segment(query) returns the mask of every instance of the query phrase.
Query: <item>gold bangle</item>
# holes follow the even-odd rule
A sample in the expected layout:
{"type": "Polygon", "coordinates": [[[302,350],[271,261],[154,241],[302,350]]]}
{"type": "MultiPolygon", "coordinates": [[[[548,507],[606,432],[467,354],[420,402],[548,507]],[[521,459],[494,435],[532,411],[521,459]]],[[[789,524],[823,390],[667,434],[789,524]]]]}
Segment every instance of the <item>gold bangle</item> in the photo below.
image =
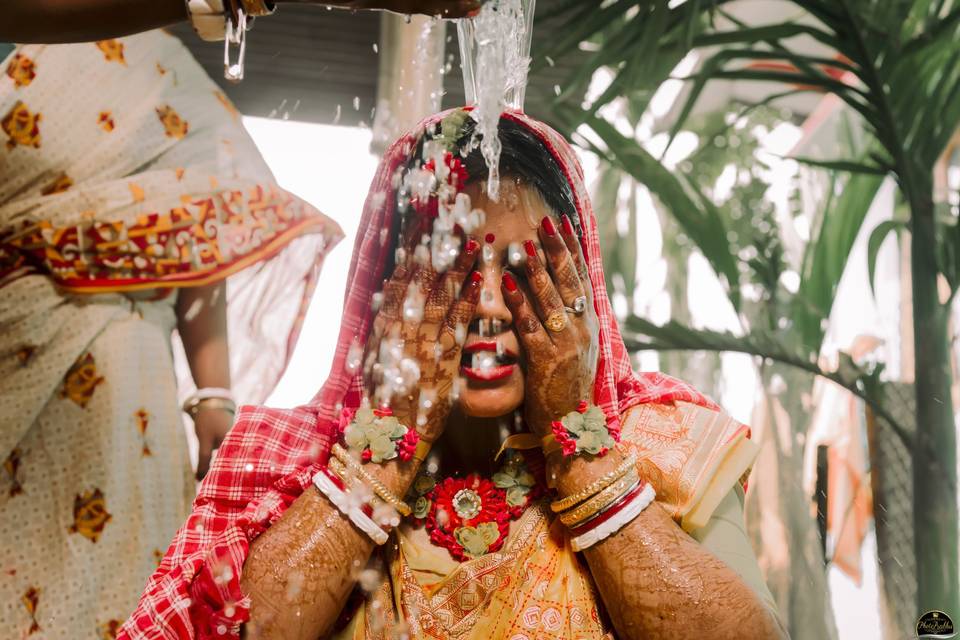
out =
{"type": "Polygon", "coordinates": [[[360,464],[356,462],[342,446],[338,443],[333,445],[332,452],[338,461],[344,464],[347,469],[355,474],[362,480],[368,484],[373,491],[375,495],[395,509],[404,517],[408,516],[412,511],[409,506],[390,491],[383,483],[367,472],[360,464]]]}
{"type": "Polygon", "coordinates": [[[411,459],[415,460],[419,463],[423,463],[430,451],[432,444],[432,442],[426,440],[421,437],[420,436],[411,459]]]}
{"type": "Polygon", "coordinates": [[[196,419],[197,415],[203,410],[208,409],[217,409],[222,410],[234,415],[236,411],[236,405],[234,401],[228,399],[210,397],[212,398],[204,398],[191,401],[184,408],[185,412],[192,417],[190,418],[196,419]]]}
{"type": "Polygon", "coordinates": [[[617,468],[603,476],[586,487],[578,493],[572,495],[551,503],[551,509],[555,514],[564,511],[591,497],[608,486],[627,473],[631,468],[635,467],[637,461],[635,454],[630,454],[617,468]]]}
{"type": "Polygon", "coordinates": [[[268,2],[265,0],[240,0],[244,11],[249,16],[259,16],[268,15],[274,12],[275,8],[272,2],[268,2]]]}
{"type": "Polygon", "coordinates": [[[345,488],[349,491],[351,484],[361,485],[370,494],[370,498],[378,504],[382,503],[387,504],[396,510],[397,509],[385,501],[369,487],[365,485],[362,480],[348,470],[343,463],[333,456],[328,461],[327,468],[343,482],[345,488]]]}
{"type": "Polygon", "coordinates": [[[562,523],[569,528],[573,528],[597,515],[629,491],[639,483],[639,477],[635,469],[617,479],[613,483],[573,509],[561,513],[559,517],[562,523]]]}

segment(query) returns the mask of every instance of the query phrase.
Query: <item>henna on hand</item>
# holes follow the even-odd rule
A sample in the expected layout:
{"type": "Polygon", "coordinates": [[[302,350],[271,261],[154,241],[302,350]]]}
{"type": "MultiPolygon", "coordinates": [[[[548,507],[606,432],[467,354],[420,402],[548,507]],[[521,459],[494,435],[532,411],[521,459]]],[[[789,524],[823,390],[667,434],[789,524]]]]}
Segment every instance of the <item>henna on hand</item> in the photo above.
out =
{"type": "Polygon", "coordinates": [[[734,570],[702,547],[676,524],[663,507],[654,502],[622,530],[584,552],[594,580],[619,637],[625,639],[656,638],[736,640],[768,640],[785,638],[784,633],[774,615],[734,570]]]}
{"type": "Polygon", "coordinates": [[[529,298],[508,272],[504,274],[502,289],[504,299],[513,316],[520,340],[526,354],[527,366],[524,408],[527,424],[538,435],[549,433],[551,422],[573,410],[581,400],[592,400],[598,342],[598,322],[592,304],[587,304],[582,314],[568,314],[563,307],[573,307],[576,297],[591,296],[589,282],[578,275],[577,259],[571,252],[567,241],[559,235],[548,216],[541,222],[540,237],[550,270],[545,267],[531,241],[525,242],[527,280],[530,293],[529,298]],[[543,323],[554,314],[563,314],[567,322],[557,330],[548,330],[543,323]]]}
{"type": "Polygon", "coordinates": [[[399,393],[390,391],[375,395],[376,402],[388,405],[401,423],[409,427],[415,427],[424,439],[431,442],[439,437],[451,407],[450,397],[456,372],[459,366],[461,345],[456,340],[457,328],[469,324],[479,299],[481,280],[479,273],[473,272],[464,286],[464,280],[475,264],[479,251],[479,244],[472,238],[466,238],[462,250],[452,266],[442,274],[438,274],[430,261],[418,265],[414,246],[406,246],[393,274],[384,286],[384,302],[374,321],[366,352],[368,390],[374,389],[377,354],[383,339],[398,339],[402,341],[403,358],[415,361],[419,370],[418,384],[399,393]],[[403,304],[410,291],[423,297],[423,317],[403,317],[403,304]],[[425,404],[419,400],[430,397],[430,402],[425,404]]]}

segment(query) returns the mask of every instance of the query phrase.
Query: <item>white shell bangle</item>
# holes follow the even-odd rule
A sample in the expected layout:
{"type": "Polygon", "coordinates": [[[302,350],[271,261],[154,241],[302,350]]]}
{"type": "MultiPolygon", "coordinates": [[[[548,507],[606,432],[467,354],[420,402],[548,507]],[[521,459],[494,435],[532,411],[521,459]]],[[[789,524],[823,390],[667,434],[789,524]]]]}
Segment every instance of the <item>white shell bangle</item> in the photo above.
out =
{"type": "Polygon", "coordinates": [[[652,485],[648,482],[638,496],[607,521],[571,540],[571,546],[574,551],[582,551],[594,545],[612,535],[631,522],[646,508],[655,500],[656,493],[652,485]]]}
{"type": "Polygon", "coordinates": [[[335,485],[322,469],[313,476],[313,483],[337,508],[340,512],[347,516],[352,523],[372,540],[376,545],[384,545],[388,539],[388,533],[375,523],[373,519],[366,515],[357,505],[353,504],[348,494],[335,485]]]}

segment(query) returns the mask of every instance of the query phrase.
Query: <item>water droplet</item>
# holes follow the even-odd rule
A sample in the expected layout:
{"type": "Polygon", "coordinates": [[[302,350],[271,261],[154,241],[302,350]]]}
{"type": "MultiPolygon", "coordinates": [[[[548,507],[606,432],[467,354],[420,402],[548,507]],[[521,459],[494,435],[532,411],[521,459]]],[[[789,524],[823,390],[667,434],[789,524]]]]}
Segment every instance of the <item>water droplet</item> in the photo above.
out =
{"type": "Polygon", "coordinates": [[[359,96],[355,96],[353,100],[353,106],[354,110],[359,111],[360,105],[360,100],[359,96]]]}
{"type": "Polygon", "coordinates": [[[525,260],[524,258],[525,254],[519,242],[511,242],[508,247],[508,262],[511,267],[518,268],[525,264],[525,260]]]}
{"type": "Polygon", "coordinates": [[[416,289],[408,293],[403,303],[403,317],[405,321],[412,323],[419,323],[423,317],[425,302],[425,298],[420,292],[415,283],[411,283],[411,287],[416,289]]]}
{"type": "Polygon", "coordinates": [[[346,371],[352,375],[357,373],[360,367],[363,355],[363,349],[358,340],[355,337],[350,346],[346,357],[345,366],[346,371]]]}

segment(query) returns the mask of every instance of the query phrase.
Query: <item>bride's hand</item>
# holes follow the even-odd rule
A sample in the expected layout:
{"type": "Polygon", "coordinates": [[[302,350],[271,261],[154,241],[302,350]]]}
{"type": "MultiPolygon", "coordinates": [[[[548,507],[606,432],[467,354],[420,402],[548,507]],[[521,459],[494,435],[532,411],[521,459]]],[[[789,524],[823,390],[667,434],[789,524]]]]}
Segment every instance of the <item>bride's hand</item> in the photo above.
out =
{"type": "Polygon", "coordinates": [[[464,337],[480,296],[482,280],[479,273],[472,270],[478,254],[479,244],[472,238],[466,238],[454,264],[440,275],[430,263],[418,264],[413,246],[407,245],[403,257],[384,286],[382,306],[375,317],[367,347],[364,370],[374,406],[388,405],[401,423],[418,431],[423,439],[433,442],[440,436],[451,408],[453,386],[457,379],[464,337]],[[422,296],[423,305],[412,304],[405,314],[404,302],[409,296],[422,296]],[[411,373],[413,363],[420,374],[411,373]]]}
{"type": "Polygon", "coordinates": [[[527,365],[524,407],[526,421],[531,430],[542,436],[550,433],[552,423],[576,408],[581,400],[592,402],[598,343],[598,320],[594,309],[592,292],[577,238],[568,219],[564,218],[559,232],[549,216],[540,221],[539,235],[549,267],[549,272],[540,258],[532,241],[523,244],[527,255],[525,270],[528,298],[508,272],[503,275],[502,292],[526,355],[527,365]]]}

